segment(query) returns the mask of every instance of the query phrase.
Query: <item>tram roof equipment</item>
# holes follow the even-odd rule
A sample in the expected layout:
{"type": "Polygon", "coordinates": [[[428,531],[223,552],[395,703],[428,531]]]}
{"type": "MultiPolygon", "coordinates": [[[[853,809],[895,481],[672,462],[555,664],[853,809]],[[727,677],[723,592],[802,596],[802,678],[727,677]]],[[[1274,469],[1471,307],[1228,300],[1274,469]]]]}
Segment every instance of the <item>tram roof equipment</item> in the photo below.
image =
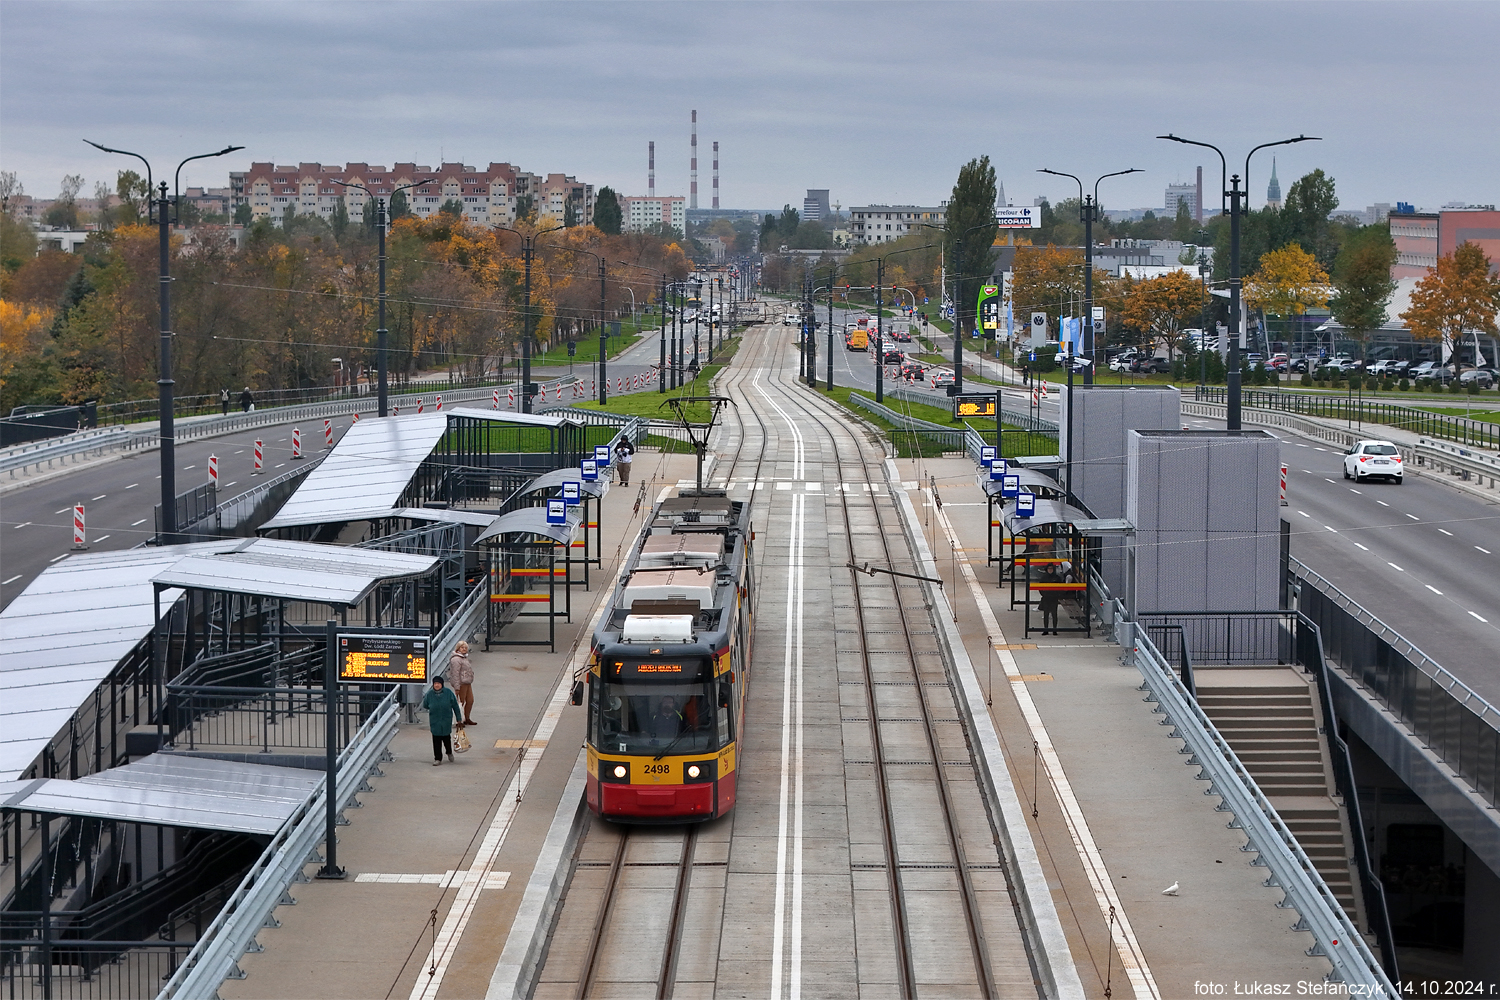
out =
{"type": "Polygon", "coordinates": [[[147,824],[265,835],[274,834],[325,778],[321,771],[208,758],[159,751],[135,762],[75,779],[46,779],[0,782],[0,803],[4,809],[147,824]]]}

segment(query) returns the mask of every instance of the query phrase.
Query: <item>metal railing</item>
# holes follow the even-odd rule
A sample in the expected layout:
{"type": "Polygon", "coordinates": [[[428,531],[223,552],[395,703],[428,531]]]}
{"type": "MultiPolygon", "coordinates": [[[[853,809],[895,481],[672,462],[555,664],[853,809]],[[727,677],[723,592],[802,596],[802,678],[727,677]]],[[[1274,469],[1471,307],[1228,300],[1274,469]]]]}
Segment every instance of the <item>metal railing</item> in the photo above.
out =
{"type": "Polygon", "coordinates": [[[71,941],[43,947],[38,941],[0,941],[0,994],[9,1000],[99,1000],[106,997],[127,1000],[154,996],[164,982],[176,972],[185,947],[179,944],[101,941],[71,941]]]}
{"type": "Polygon", "coordinates": [[[1399,633],[1293,557],[1290,566],[1298,609],[1319,626],[1326,654],[1361,690],[1390,713],[1492,807],[1500,807],[1500,711],[1399,633]]]}
{"type": "MultiPolygon", "coordinates": [[[[326,690],[320,686],[269,688],[170,684],[167,688],[163,725],[168,747],[190,751],[206,747],[268,753],[280,750],[326,749],[326,690]]],[[[345,745],[376,710],[384,692],[339,690],[335,695],[336,737],[345,745]]]]}
{"type": "MultiPolygon", "coordinates": [[[[237,887],[184,961],[177,967],[156,996],[161,1000],[193,1000],[214,995],[219,985],[229,976],[238,974],[238,960],[253,944],[255,936],[286,895],[290,883],[315,856],[316,847],[323,839],[327,789],[325,782],[293,814],[272,839],[268,847],[237,887]]],[[[362,786],[365,778],[373,773],[396,730],[398,719],[397,688],[390,690],[339,757],[336,809],[343,811],[362,786]]]]}
{"type": "Polygon", "coordinates": [[[1293,834],[1230,745],[1199,706],[1144,630],[1136,629],[1133,636],[1132,659],[1143,676],[1149,699],[1157,702],[1175,736],[1182,739],[1210,782],[1206,793],[1220,796],[1222,811],[1230,812],[1249,841],[1241,850],[1258,854],[1253,864],[1269,869],[1265,886],[1281,888],[1286,895],[1281,906],[1295,909],[1301,917],[1295,929],[1311,932],[1314,942],[1307,954],[1324,957],[1332,964],[1334,977],[1346,984],[1364,986],[1372,996],[1397,996],[1396,988],[1367,944],[1293,834]]]}
{"type": "MultiPolygon", "coordinates": [[[[1242,392],[1242,406],[1273,410],[1327,419],[1388,425],[1426,436],[1451,440],[1467,445],[1493,449],[1500,448],[1500,424],[1450,416],[1408,406],[1365,398],[1266,390],[1247,389],[1242,392]]],[[[1196,386],[1193,399],[1204,402],[1222,403],[1227,400],[1227,388],[1212,386],[1196,386]]],[[[1434,401],[1434,405],[1442,405],[1442,401],[1434,401]]]]}

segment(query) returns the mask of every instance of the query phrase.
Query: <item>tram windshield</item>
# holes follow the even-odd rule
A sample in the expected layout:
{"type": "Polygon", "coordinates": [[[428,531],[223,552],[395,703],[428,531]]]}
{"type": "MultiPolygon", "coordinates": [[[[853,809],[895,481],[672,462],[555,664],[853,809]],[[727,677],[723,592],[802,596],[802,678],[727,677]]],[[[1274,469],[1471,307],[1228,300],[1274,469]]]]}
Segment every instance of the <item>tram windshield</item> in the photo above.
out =
{"type": "Polygon", "coordinates": [[[729,710],[717,707],[712,683],[648,683],[613,682],[606,680],[596,685],[594,744],[602,751],[613,753],[687,754],[716,750],[729,740],[729,710]]]}

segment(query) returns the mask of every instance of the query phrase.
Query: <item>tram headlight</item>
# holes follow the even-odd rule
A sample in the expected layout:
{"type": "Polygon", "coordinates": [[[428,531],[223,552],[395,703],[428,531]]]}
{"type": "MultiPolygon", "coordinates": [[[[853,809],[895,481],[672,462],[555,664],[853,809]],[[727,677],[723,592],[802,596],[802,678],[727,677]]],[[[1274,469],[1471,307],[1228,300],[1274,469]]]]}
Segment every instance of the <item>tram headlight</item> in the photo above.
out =
{"type": "Polygon", "coordinates": [[[613,772],[614,776],[619,779],[624,779],[628,774],[626,766],[622,764],[614,767],[613,772]]]}
{"type": "Polygon", "coordinates": [[[694,764],[687,767],[687,775],[691,778],[698,778],[701,773],[701,769],[698,765],[694,764]]]}

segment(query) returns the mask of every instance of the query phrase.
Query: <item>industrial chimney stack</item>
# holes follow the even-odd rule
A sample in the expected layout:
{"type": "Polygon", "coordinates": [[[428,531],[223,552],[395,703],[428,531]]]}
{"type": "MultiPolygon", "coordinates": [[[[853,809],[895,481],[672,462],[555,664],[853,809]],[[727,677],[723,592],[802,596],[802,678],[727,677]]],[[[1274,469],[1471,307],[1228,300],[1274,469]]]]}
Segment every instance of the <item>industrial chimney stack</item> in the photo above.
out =
{"type": "Polygon", "coordinates": [[[690,174],[690,208],[694,210],[698,208],[697,198],[698,192],[697,151],[697,112],[693,109],[692,116],[690,174]]]}
{"type": "Polygon", "coordinates": [[[712,184],[712,207],[716,210],[720,208],[719,197],[719,144],[716,140],[713,144],[713,163],[712,167],[713,171],[712,184]]]}
{"type": "Polygon", "coordinates": [[[654,141],[648,142],[648,196],[655,197],[655,172],[654,141]]]}

